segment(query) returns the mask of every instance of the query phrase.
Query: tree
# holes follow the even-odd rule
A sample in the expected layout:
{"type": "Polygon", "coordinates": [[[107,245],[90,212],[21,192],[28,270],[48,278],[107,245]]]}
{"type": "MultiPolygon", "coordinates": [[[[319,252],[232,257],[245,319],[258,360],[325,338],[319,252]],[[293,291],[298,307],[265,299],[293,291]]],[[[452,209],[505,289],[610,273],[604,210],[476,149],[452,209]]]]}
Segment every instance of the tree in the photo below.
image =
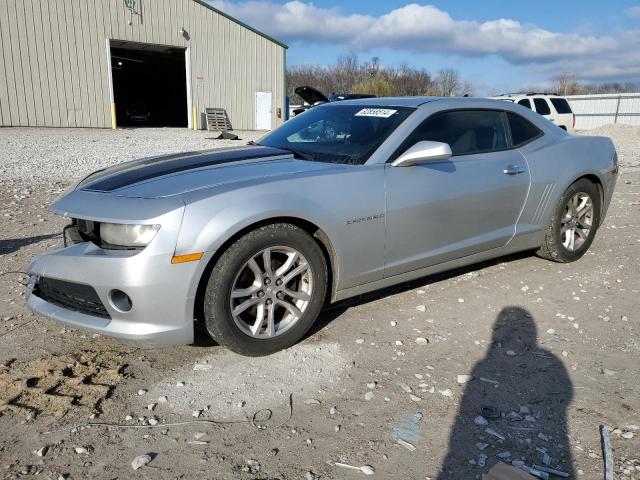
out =
{"type": "Polygon", "coordinates": [[[368,93],[380,96],[405,96],[438,95],[443,96],[473,94],[473,86],[470,82],[461,80],[459,73],[452,69],[446,69],[439,72],[435,80],[425,69],[416,69],[404,63],[397,67],[386,67],[381,64],[379,58],[375,57],[364,63],[360,63],[355,53],[346,53],[338,57],[336,63],[330,66],[312,65],[302,65],[287,69],[287,93],[293,104],[299,104],[303,101],[293,93],[298,86],[311,86],[328,95],[335,93],[368,93]]]}
{"type": "Polygon", "coordinates": [[[352,87],[351,92],[365,94],[372,94],[381,97],[393,96],[393,85],[386,79],[380,76],[375,77],[366,78],[352,87]]]}
{"type": "Polygon", "coordinates": [[[556,93],[564,96],[568,95],[572,95],[580,93],[581,88],[577,80],[576,75],[570,72],[565,71],[557,75],[552,78],[553,82],[553,87],[556,93]]]}
{"type": "Polygon", "coordinates": [[[470,81],[466,80],[465,81],[464,80],[459,88],[457,93],[462,96],[473,96],[475,92],[475,87],[470,81]]]}
{"type": "Polygon", "coordinates": [[[363,76],[363,70],[359,63],[357,55],[352,52],[338,56],[335,66],[328,68],[328,72],[331,78],[332,88],[323,92],[328,95],[334,93],[348,93],[354,84],[360,81],[363,76]]]}
{"type": "Polygon", "coordinates": [[[393,96],[414,96],[427,95],[433,83],[431,76],[425,69],[415,69],[404,63],[397,68],[384,70],[383,74],[388,81],[393,85],[393,96]]]}
{"type": "Polygon", "coordinates": [[[439,96],[452,96],[458,92],[460,88],[460,77],[458,72],[453,69],[443,69],[438,72],[435,81],[437,91],[439,96]]]}

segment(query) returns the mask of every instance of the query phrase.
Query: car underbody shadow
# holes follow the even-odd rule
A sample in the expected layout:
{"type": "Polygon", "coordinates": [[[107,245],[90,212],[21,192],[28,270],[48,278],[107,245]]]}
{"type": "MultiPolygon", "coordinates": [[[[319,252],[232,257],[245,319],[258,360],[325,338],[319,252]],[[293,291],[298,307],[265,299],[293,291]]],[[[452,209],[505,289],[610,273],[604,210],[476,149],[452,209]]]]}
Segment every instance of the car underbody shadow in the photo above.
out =
{"type": "Polygon", "coordinates": [[[204,319],[197,319],[194,323],[194,341],[190,346],[199,347],[210,347],[219,346],[212,338],[207,332],[205,324],[204,319]]]}
{"type": "Polygon", "coordinates": [[[439,282],[462,275],[502,263],[506,263],[519,260],[533,256],[534,252],[530,250],[516,253],[436,274],[431,275],[399,284],[364,294],[335,303],[327,305],[321,313],[318,319],[303,339],[313,336],[322,330],[328,325],[339,317],[350,308],[371,302],[384,299],[384,298],[439,282]]]}
{"type": "MultiPolygon", "coordinates": [[[[314,324],[301,340],[302,341],[314,336],[352,307],[383,299],[387,297],[422,287],[502,263],[506,263],[519,260],[533,256],[533,251],[525,251],[493,259],[428,276],[371,292],[325,306],[314,324]]],[[[208,334],[201,312],[194,323],[194,341],[190,346],[199,347],[213,347],[218,345],[208,334]]]]}

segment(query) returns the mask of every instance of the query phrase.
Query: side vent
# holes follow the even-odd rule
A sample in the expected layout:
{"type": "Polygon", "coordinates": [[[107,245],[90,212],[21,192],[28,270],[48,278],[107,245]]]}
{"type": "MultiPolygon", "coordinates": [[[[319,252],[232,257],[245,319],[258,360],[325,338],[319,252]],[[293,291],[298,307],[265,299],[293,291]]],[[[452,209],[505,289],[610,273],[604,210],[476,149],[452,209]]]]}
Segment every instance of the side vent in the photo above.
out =
{"type": "Polygon", "coordinates": [[[541,221],[547,208],[550,199],[555,189],[556,185],[555,183],[550,183],[545,185],[538,206],[537,206],[532,219],[532,223],[537,224],[541,221]]]}

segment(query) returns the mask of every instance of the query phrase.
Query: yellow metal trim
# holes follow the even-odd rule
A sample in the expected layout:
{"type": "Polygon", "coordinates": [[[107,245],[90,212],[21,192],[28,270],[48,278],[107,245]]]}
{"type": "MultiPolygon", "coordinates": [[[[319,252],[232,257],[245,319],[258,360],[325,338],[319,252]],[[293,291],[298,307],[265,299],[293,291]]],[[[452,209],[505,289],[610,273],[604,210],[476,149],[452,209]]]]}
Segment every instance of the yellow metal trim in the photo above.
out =
{"type": "Polygon", "coordinates": [[[203,256],[205,252],[200,252],[198,253],[194,253],[182,255],[174,256],[172,257],[171,262],[172,264],[176,264],[189,262],[196,261],[200,260],[203,256]]]}
{"type": "Polygon", "coordinates": [[[193,106],[193,128],[194,130],[198,130],[198,118],[197,107],[195,106],[193,106]]]}
{"type": "Polygon", "coordinates": [[[111,117],[112,129],[116,129],[117,126],[116,121],[116,106],[115,102],[112,102],[111,105],[111,117]]]}

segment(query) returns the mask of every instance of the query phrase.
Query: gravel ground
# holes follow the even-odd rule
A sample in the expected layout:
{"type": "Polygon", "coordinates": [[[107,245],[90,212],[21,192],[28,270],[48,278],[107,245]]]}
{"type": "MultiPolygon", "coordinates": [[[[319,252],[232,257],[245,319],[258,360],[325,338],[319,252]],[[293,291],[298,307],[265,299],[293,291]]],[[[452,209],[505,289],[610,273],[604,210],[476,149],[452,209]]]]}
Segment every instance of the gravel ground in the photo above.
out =
{"type": "MultiPolygon", "coordinates": [[[[336,479],[360,478],[362,473],[328,466],[327,459],[375,467],[377,479],[476,479],[500,456],[541,464],[545,453],[574,479],[602,479],[602,457],[598,427],[601,423],[616,429],[612,434],[617,479],[640,479],[640,334],[638,313],[640,233],[640,128],[610,126],[586,133],[611,136],[618,147],[622,169],[610,212],[589,253],[578,262],[561,266],[524,253],[388,289],[328,308],[305,340],[285,352],[262,359],[240,357],[211,344],[203,334],[193,346],[144,350],[101,336],[71,329],[29,312],[24,306],[23,288],[6,275],[0,282],[0,478],[105,478],[336,479]],[[86,426],[90,421],[152,427],[147,429],[86,426]],[[134,472],[130,462],[141,454],[150,454],[151,463],[134,472]],[[243,423],[168,425],[175,422],[204,420],[240,421],[243,423]],[[499,407],[503,415],[494,419],[481,406],[499,407]],[[247,422],[257,410],[270,408],[273,417],[263,410],[255,416],[259,430],[247,422]],[[479,412],[487,417],[488,426],[473,423],[479,412]],[[291,419],[288,401],[293,394],[291,419]]],[[[160,153],[224,146],[229,143],[210,139],[208,133],[183,130],[104,130],[0,129],[0,272],[24,269],[34,254],[59,246],[63,219],[46,213],[46,206],[75,178],[118,161],[160,153]]],[[[257,137],[254,133],[240,133],[243,141],[257,137]]]]}
{"type": "Polygon", "coordinates": [[[614,141],[619,157],[621,165],[627,170],[634,169],[640,167],[640,127],[624,125],[605,125],[597,129],[585,131],[577,131],[576,134],[581,135],[606,136],[610,137],[614,141]]]}
{"type": "Polygon", "coordinates": [[[251,140],[257,140],[264,133],[252,131],[235,131],[241,140],[213,140],[217,132],[197,131],[179,128],[121,129],[112,130],[90,129],[0,128],[0,150],[2,157],[2,181],[26,183],[58,181],[67,181],[72,178],[80,178],[96,170],[125,161],[156,155],[242,145],[251,140]]]}

